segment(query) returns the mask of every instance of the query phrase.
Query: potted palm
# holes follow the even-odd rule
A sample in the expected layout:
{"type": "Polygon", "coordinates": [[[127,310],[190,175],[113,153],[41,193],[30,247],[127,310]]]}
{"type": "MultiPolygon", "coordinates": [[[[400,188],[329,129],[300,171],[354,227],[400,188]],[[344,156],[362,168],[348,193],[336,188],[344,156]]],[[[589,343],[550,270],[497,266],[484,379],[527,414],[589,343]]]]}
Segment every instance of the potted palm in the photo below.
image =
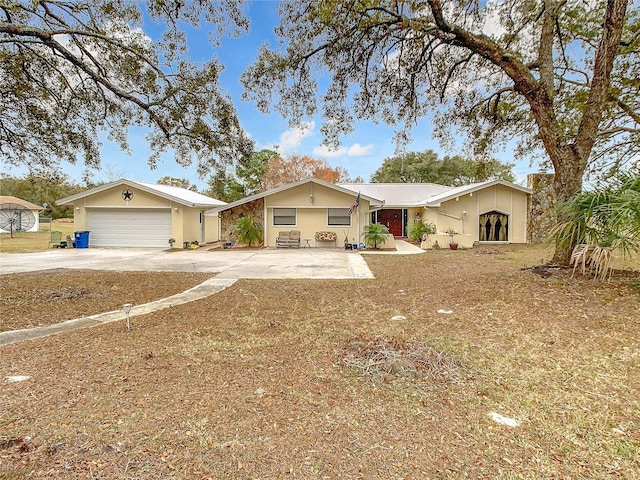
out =
{"type": "Polygon", "coordinates": [[[448,228],[445,233],[446,233],[450,236],[449,246],[451,250],[457,250],[458,248],[458,244],[454,239],[454,235],[456,235],[457,231],[452,228],[448,228]]]}
{"type": "Polygon", "coordinates": [[[364,239],[367,246],[369,247],[373,246],[374,250],[375,249],[379,248],[378,245],[383,244],[387,241],[387,236],[389,232],[388,228],[384,225],[378,223],[374,223],[364,227],[363,232],[364,239]]]}

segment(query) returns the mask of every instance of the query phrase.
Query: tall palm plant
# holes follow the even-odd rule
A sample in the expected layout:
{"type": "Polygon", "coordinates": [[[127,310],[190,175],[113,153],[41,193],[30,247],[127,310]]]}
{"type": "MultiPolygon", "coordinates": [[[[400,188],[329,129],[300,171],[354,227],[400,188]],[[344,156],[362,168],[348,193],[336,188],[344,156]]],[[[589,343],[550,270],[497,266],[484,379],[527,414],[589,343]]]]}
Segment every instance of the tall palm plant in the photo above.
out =
{"type": "MultiPolygon", "coordinates": [[[[578,245],[574,251],[574,261],[585,265],[588,259],[582,257],[590,252],[602,252],[604,248],[608,251],[619,250],[625,257],[640,253],[640,175],[632,175],[625,173],[620,173],[604,184],[600,184],[590,191],[586,191],[559,205],[558,217],[565,219],[552,230],[550,238],[558,244],[567,248],[578,245]]],[[[599,265],[600,271],[604,265],[599,265]]]]}
{"type": "Polygon", "coordinates": [[[381,244],[386,243],[389,231],[386,226],[378,223],[374,223],[364,227],[363,232],[364,239],[367,246],[373,246],[373,248],[378,248],[378,245],[381,244]]]}
{"type": "Polygon", "coordinates": [[[255,221],[250,217],[242,217],[234,224],[234,233],[240,243],[245,244],[251,247],[254,241],[260,241],[262,238],[262,229],[261,224],[255,221]]]}

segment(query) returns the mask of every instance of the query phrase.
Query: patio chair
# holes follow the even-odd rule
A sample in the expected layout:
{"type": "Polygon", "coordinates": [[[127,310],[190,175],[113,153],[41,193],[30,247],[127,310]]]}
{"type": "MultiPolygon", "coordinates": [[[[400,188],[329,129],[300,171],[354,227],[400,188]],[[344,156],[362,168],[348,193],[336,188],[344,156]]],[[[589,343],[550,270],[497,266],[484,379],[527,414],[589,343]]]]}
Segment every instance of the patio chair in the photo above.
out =
{"type": "Polygon", "coordinates": [[[60,247],[60,244],[62,240],[62,233],[59,231],[52,231],[50,235],[49,247],[58,248],[60,247]]]}

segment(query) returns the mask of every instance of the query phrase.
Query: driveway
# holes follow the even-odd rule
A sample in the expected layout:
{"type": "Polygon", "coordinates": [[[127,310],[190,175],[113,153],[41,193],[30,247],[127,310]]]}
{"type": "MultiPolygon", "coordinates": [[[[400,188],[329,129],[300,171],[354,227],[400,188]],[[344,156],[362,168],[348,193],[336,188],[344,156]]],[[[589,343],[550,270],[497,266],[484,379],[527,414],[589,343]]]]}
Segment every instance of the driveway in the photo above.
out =
{"type": "Polygon", "coordinates": [[[41,271],[55,269],[130,271],[166,271],[211,273],[222,279],[261,278],[374,278],[372,273],[359,253],[335,249],[308,249],[212,250],[204,247],[194,250],[124,249],[110,248],[66,249],[53,249],[41,252],[18,254],[0,254],[0,266],[2,274],[41,271]]]}
{"type": "MultiPolygon", "coordinates": [[[[216,275],[190,290],[163,299],[132,307],[129,315],[122,310],[107,312],[71,320],[57,324],[16,331],[0,332],[0,346],[123,320],[128,317],[135,317],[210,296],[232,285],[237,279],[300,278],[334,279],[373,278],[373,274],[359,253],[337,249],[306,249],[212,250],[205,247],[195,250],[123,249],[98,248],[78,249],[54,249],[36,253],[14,254],[0,254],[0,274],[7,274],[61,269],[84,270],[206,272],[216,275]]],[[[405,242],[397,241],[398,254],[409,254],[422,253],[422,250],[405,242]]]]}

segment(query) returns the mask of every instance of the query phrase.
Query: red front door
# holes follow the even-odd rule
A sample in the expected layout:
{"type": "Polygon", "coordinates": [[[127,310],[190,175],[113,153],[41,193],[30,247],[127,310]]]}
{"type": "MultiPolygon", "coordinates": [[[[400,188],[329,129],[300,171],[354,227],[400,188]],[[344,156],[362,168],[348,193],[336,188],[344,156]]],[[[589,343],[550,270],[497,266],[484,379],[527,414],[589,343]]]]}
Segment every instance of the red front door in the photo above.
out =
{"type": "Polygon", "coordinates": [[[402,227],[402,209],[384,209],[377,212],[378,223],[385,225],[393,236],[398,237],[403,236],[402,227]]]}

